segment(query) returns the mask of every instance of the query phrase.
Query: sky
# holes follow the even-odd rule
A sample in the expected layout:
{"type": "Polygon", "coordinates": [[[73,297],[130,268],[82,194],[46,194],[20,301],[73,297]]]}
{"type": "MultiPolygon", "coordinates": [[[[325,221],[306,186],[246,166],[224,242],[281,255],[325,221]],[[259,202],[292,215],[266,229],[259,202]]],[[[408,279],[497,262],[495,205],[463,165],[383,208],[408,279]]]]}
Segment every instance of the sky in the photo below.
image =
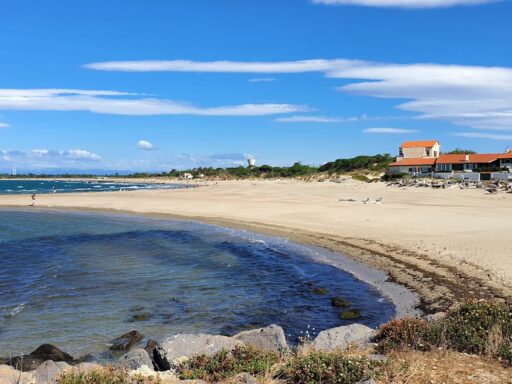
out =
{"type": "Polygon", "coordinates": [[[0,3],[0,171],[36,172],[91,171],[165,171],[206,166],[220,167],[244,164],[247,157],[256,157],[257,164],[288,165],[298,161],[312,165],[363,154],[395,153],[403,140],[438,139],[444,151],[460,147],[484,153],[500,153],[512,144],[512,0],[214,0],[19,0],[0,3]]]}

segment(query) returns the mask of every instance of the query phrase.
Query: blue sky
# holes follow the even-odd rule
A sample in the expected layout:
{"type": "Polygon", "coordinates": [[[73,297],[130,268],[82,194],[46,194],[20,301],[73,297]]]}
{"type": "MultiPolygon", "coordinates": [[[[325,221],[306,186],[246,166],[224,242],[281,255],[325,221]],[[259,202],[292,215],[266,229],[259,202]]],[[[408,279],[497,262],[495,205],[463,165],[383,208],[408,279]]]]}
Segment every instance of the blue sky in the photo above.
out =
{"type": "Polygon", "coordinates": [[[512,1],[459,0],[246,0],[60,1],[21,0],[0,3],[0,170],[82,170],[99,169],[122,170],[162,170],[200,166],[232,166],[254,154],[259,164],[285,165],[298,161],[314,164],[359,154],[396,153],[400,141],[437,138],[445,151],[459,146],[483,152],[500,152],[512,144],[512,1]]]}

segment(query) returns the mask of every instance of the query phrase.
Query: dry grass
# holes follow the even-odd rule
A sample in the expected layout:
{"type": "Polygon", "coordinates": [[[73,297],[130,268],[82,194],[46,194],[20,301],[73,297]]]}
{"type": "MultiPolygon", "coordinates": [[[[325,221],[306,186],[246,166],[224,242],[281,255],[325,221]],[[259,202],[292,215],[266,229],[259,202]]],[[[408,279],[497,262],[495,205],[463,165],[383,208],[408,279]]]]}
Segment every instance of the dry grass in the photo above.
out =
{"type": "Polygon", "coordinates": [[[427,352],[413,351],[402,351],[392,352],[387,355],[388,361],[380,370],[379,384],[486,384],[512,384],[512,369],[504,366],[495,360],[487,359],[477,356],[457,352],[440,350],[427,352]]]}

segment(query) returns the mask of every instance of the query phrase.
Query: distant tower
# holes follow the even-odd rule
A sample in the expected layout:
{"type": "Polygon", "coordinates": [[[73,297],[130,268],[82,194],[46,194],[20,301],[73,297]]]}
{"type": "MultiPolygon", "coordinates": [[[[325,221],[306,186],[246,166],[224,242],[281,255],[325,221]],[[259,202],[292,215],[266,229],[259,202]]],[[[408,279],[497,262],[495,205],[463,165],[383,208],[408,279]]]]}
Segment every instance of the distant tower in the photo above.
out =
{"type": "Polygon", "coordinates": [[[247,159],[248,165],[249,169],[250,168],[254,167],[256,163],[256,159],[254,158],[249,158],[247,159]]]}
{"type": "Polygon", "coordinates": [[[17,175],[17,171],[15,167],[13,167],[12,172],[12,176],[16,176],[17,175]]]}

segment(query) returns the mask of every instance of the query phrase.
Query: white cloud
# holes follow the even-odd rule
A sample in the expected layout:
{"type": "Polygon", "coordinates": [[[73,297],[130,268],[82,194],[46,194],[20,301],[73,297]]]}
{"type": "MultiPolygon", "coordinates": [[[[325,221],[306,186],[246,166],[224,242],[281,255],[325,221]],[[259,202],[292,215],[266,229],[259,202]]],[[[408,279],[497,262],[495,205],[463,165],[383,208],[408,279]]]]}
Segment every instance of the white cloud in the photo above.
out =
{"type": "Polygon", "coordinates": [[[355,5],[359,6],[382,7],[414,8],[439,8],[463,5],[475,5],[491,3],[499,0],[312,0],[313,4],[336,5],[355,5]]]}
{"type": "Polygon", "coordinates": [[[299,123],[303,122],[320,123],[339,123],[347,120],[341,118],[335,117],[315,116],[295,115],[297,116],[284,117],[280,118],[276,118],[275,121],[279,122],[290,123],[299,123]]]}
{"type": "Polygon", "coordinates": [[[137,144],[137,148],[143,150],[152,150],[154,149],[154,145],[150,142],[145,140],[139,140],[137,144]]]}
{"type": "Polygon", "coordinates": [[[85,169],[91,166],[91,164],[98,164],[101,160],[101,156],[83,149],[56,150],[42,149],[34,149],[29,151],[9,150],[0,150],[0,166],[4,169],[15,166],[21,169],[28,170],[39,169],[37,170],[52,169],[85,169]]]}
{"type": "Polygon", "coordinates": [[[465,132],[460,132],[462,133],[456,133],[454,134],[455,136],[471,138],[484,139],[500,140],[505,141],[511,141],[512,143],[512,135],[495,134],[489,133],[466,132],[465,132]]]}
{"type": "Polygon", "coordinates": [[[277,80],[276,78],[268,77],[263,77],[259,78],[252,78],[247,81],[255,83],[260,82],[273,82],[277,80]]]}
{"type": "Polygon", "coordinates": [[[84,160],[90,160],[94,161],[101,160],[101,157],[98,155],[82,149],[72,149],[65,151],[61,152],[62,155],[66,156],[71,159],[84,160]]]}
{"type": "Polygon", "coordinates": [[[420,132],[417,130],[408,129],[394,128],[367,128],[362,130],[362,132],[367,133],[391,134],[402,134],[413,133],[420,132]]]}
{"type": "Polygon", "coordinates": [[[125,115],[188,115],[211,116],[260,116],[307,111],[308,107],[288,104],[245,104],[229,106],[209,107],[200,107],[171,100],[142,97],[131,94],[113,91],[73,90],[69,89],[0,89],[0,110],[41,110],[64,111],[87,111],[95,113],[125,115]]]}
{"type": "Polygon", "coordinates": [[[319,59],[317,60],[285,61],[283,62],[247,62],[221,61],[201,62],[186,60],[154,60],[132,61],[118,61],[91,63],[83,66],[89,69],[108,71],[143,72],[177,72],[232,73],[291,73],[318,72],[329,71],[333,66],[340,67],[344,65],[350,66],[355,62],[351,60],[329,60],[319,59]]]}
{"type": "Polygon", "coordinates": [[[9,124],[3,123],[0,122],[0,128],[5,128],[9,127],[9,124]]]}
{"type": "Polygon", "coordinates": [[[313,60],[274,62],[242,62],[220,61],[209,62],[177,61],[141,61],[113,62],[90,64],[90,68],[105,70],[140,71],[220,72],[227,73],[287,73],[320,72],[331,78],[353,80],[353,82],[339,88],[340,91],[361,95],[382,98],[392,98],[410,100],[397,105],[400,109],[417,113],[419,118],[444,120],[452,123],[481,129],[512,130],[512,67],[490,67],[457,65],[417,64],[392,64],[340,59],[332,60],[313,60]]]}

